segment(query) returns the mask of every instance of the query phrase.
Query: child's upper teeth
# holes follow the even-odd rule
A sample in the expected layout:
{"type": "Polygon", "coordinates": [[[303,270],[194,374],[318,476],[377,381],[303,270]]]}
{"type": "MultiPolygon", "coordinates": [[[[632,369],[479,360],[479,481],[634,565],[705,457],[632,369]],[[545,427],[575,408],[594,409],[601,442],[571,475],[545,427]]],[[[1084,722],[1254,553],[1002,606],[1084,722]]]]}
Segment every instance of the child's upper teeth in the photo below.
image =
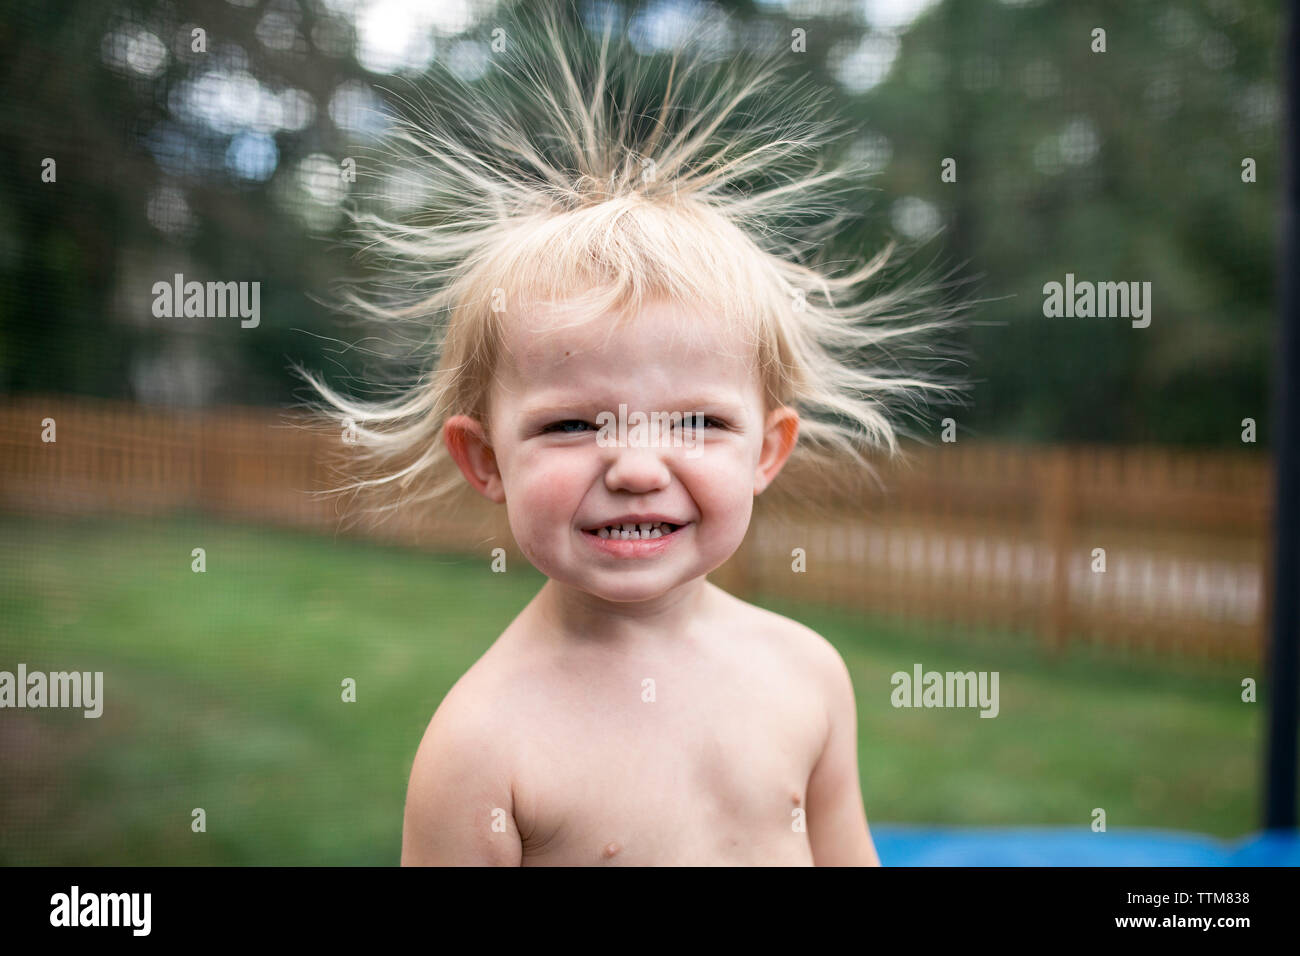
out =
{"type": "Polygon", "coordinates": [[[671,526],[665,522],[643,522],[641,523],[625,523],[608,525],[598,530],[597,534],[602,537],[611,537],[617,539],[642,539],[659,537],[671,532],[671,526]]]}

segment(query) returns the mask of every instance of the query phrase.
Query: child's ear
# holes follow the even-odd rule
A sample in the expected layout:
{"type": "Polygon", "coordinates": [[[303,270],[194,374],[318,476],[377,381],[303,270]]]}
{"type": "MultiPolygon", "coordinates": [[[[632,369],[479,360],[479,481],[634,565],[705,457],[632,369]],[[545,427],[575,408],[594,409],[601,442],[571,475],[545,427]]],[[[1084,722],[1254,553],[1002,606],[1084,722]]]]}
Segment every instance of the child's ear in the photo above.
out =
{"type": "Polygon", "coordinates": [[[443,428],[443,439],[448,451],[469,483],[480,493],[499,505],[505,501],[503,484],[494,454],[481,423],[467,415],[457,415],[448,419],[443,428]]]}
{"type": "Polygon", "coordinates": [[[796,445],[798,435],[799,419],[798,412],[786,405],[772,410],[768,415],[764,427],[763,442],[759,460],[755,473],[754,495],[760,494],[774,480],[796,445]]]}

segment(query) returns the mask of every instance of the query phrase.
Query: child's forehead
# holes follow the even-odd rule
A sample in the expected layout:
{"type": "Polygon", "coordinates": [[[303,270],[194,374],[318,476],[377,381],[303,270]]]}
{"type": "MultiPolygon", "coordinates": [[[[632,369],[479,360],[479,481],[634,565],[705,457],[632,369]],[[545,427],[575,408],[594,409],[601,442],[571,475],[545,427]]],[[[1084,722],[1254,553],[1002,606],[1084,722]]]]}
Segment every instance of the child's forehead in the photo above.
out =
{"type": "Polygon", "coordinates": [[[564,363],[576,365],[583,361],[615,356],[626,363],[646,354],[670,355],[683,360],[711,357],[720,363],[728,361],[753,365],[754,350],[707,306],[688,306],[657,300],[638,309],[615,313],[594,314],[566,305],[529,309],[525,314],[504,323],[502,359],[519,371],[536,371],[564,363]]]}

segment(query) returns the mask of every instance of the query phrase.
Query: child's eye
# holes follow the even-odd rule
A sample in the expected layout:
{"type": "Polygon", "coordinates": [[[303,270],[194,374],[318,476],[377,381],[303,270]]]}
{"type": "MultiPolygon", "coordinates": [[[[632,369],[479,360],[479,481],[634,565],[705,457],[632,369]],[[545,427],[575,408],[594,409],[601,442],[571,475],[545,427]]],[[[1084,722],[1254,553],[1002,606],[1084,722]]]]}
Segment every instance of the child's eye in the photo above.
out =
{"type": "Polygon", "coordinates": [[[587,422],[580,420],[564,420],[546,426],[542,431],[546,433],[579,434],[581,430],[591,427],[587,422]],[[568,426],[578,426],[578,428],[571,428],[568,426]]]}
{"type": "MultiPolygon", "coordinates": [[[[705,427],[719,428],[726,429],[728,426],[726,422],[720,419],[707,416],[703,418],[703,423],[705,427]]],[[[693,415],[683,416],[683,425],[693,428],[695,427],[696,419],[693,415]]]]}

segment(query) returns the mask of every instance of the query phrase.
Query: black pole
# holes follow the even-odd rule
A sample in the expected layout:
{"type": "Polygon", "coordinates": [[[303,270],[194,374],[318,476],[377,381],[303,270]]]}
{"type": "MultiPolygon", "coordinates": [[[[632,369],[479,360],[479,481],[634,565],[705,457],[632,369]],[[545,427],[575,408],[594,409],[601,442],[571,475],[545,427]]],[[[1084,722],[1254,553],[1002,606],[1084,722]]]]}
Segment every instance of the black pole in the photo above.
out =
{"type": "Polygon", "coordinates": [[[1297,199],[1300,194],[1300,171],[1297,167],[1300,138],[1300,21],[1293,4],[1288,4],[1284,62],[1286,102],[1282,148],[1283,174],[1279,271],[1279,327],[1275,395],[1276,505],[1272,635],[1269,666],[1270,681],[1265,828],[1295,830],[1297,823],[1297,634],[1300,630],[1300,443],[1295,438],[1300,425],[1300,265],[1297,261],[1297,199]]]}

